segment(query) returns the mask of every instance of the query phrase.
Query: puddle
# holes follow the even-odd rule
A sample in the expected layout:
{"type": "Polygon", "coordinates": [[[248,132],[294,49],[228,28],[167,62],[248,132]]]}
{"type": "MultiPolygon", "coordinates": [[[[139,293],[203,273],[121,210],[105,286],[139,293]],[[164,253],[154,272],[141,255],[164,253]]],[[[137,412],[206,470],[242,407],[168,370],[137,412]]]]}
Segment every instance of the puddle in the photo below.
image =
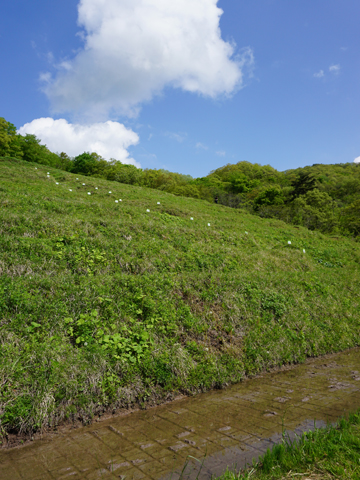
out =
{"type": "Polygon", "coordinates": [[[220,391],[214,391],[191,398],[182,399],[170,404],[105,420],[90,426],[60,434],[52,439],[38,440],[22,447],[0,451],[0,476],[2,480],[99,479],[168,479],[177,480],[187,458],[189,462],[184,477],[191,479],[196,477],[203,462],[199,479],[210,479],[212,475],[220,475],[227,466],[241,468],[281,440],[284,429],[292,439],[295,434],[335,421],[339,416],[360,408],[360,348],[325,358],[312,360],[291,370],[266,374],[259,378],[248,380],[220,391]]]}

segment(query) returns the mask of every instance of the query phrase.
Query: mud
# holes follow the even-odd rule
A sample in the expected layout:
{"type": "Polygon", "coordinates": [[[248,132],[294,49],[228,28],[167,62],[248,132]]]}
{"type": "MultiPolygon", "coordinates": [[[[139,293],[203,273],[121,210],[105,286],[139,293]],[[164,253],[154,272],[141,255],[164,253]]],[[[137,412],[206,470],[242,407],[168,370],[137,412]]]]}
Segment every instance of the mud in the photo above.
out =
{"type": "Polygon", "coordinates": [[[196,478],[201,467],[199,479],[210,479],[212,475],[219,475],[229,466],[239,468],[252,461],[281,439],[285,429],[291,438],[304,431],[333,422],[339,417],[360,408],[360,348],[315,360],[291,369],[266,374],[220,391],[214,391],[191,398],[183,398],[174,402],[144,411],[136,411],[128,415],[109,418],[90,426],[71,430],[60,431],[49,438],[34,441],[24,446],[0,451],[0,480],[101,479],[169,479],[176,480],[187,462],[185,478],[196,478]]]}

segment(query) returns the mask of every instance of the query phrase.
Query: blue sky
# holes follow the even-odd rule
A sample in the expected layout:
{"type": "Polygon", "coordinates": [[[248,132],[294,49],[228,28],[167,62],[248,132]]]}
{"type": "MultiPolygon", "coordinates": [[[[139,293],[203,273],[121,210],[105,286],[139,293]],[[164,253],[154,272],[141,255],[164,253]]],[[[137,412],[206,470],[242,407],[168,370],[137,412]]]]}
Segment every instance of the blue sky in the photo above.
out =
{"type": "Polygon", "coordinates": [[[1,116],[14,123],[21,133],[35,133],[53,150],[76,154],[76,149],[92,151],[95,144],[103,156],[137,164],[145,168],[162,168],[195,176],[203,176],[222,165],[244,160],[270,165],[281,170],[319,163],[351,162],[360,155],[360,1],[354,0],[235,0],[181,0],[81,0],[65,0],[54,2],[47,0],[11,0],[0,5],[0,94],[1,116]]]}

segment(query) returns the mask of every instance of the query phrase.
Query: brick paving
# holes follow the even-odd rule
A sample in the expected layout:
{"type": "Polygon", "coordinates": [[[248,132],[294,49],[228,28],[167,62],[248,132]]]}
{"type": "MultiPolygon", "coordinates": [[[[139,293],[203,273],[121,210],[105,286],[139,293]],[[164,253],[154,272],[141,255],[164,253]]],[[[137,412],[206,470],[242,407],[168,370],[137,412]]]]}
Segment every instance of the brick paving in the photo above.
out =
{"type": "Polygon", "coordinates": [[[202,462],[199,480],[210,479],[212,475],[220,475],[228,467],[241,467],[257,458],[275,443],[281,441],[284,428],[292,438],[304,431],[333,422],[341,415],[360,408],[360,348],[323,358],[316,359],[287,371],[265,374],[261,377],[246,381],[223,390],[210,392],[147,410],[111,418],[92,425],[63,433],[54,438],[38,440],[21,447],[0,450],[0,480],[68,480],[116,479],[141,480],[178,479],[184,466],[188,462],[185,478],[196,478],[202,462]]]}

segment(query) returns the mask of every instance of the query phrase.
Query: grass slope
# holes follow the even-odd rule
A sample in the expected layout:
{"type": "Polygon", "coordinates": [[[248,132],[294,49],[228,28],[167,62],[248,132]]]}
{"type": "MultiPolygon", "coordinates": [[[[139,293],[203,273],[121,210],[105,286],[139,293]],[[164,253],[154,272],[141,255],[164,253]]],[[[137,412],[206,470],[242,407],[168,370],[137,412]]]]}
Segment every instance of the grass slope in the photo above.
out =
{"type": "Polygon", "coordinates": [[[1,432],[30,432],[39,428],[55,425],[67,418],[91,421],[92,416],[105,410],[169,398],[176,392],[197,392],[239,381],[244,377],[284,363],[301,362],[306,358],[359,345],[360,245],[347,239],[331,239],[319,233],[289,226],[277,220],[263,219],[227,207],[147,189],[76,175],[19,160],[4,158],[0,161],[0,414],[1,432]]]}

